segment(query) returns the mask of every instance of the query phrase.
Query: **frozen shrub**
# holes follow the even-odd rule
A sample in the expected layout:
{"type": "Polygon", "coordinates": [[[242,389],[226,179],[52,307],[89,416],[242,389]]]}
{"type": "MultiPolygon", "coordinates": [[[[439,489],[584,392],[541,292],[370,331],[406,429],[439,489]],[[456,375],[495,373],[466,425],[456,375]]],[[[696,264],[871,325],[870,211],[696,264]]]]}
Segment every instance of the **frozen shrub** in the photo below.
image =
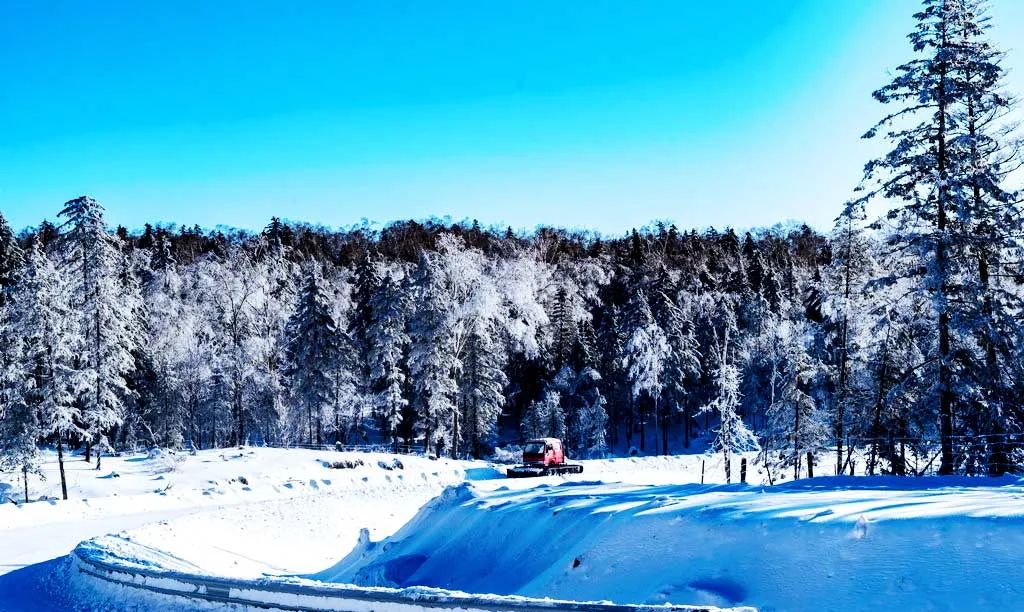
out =
{"type": "Polygon", "coordinates": [[[330,469],[353,469],[365,465],[361,459],[344,459],[339,461],[329,462],[324,462],[324,466],[330,469]]]}
{"type": "Polygon", "coordinates": [[[404,469],[404,465],[398,458],[394,458],[391,462],[387,462],[383,460],[378,460],[378,466],[383,469],[389,471],[396,470],[400,470],[404,469]]]}

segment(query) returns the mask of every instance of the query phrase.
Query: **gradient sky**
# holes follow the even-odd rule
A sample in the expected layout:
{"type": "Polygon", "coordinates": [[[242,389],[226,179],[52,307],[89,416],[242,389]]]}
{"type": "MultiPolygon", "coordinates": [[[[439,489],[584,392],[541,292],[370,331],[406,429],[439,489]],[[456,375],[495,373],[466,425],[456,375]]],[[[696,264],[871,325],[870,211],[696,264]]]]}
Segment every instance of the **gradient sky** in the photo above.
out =
{"type": "MultiPolygon", "coordinates": [[[[858,139],[884,110],[869,98],[894,66],[910,58],[906,39],[917,0],[521,1],[361,1],[287,2],[183,0],[175,2],[13,0],[5,3],[0,32],[0,210],[18,229],[55,216],[64,201],[87,192],[106,205],[109,223],[137,228],[147,221],[260,228],[272,215],[335,226],[437,215],[530,229],[539,224],[587,228],[615,234],[654,220],[671,220],[683,227],[763,226],[794,219],[827,229],[877,146],[858,139]]],[[[1024,36],[1024,2],[996,0],[994,37],[1008,52],[1010,70],[1021,62],[1013,44],[1024,36]]],[[[1008,85],[1018,93],[1024,80],[1014,72],[1008,85]]]]}

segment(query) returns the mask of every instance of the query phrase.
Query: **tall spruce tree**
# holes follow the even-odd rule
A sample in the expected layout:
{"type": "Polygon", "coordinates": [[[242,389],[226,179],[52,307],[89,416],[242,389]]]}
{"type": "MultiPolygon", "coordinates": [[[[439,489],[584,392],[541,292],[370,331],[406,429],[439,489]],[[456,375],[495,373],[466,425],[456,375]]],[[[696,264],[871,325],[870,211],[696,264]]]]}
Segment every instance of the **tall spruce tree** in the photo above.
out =
{"type": "MultiPolygon", "coordinates": [[[[936,334],[928,359],[934,364],[931,375],[931,401],[936,402],[941,442],[940,474],[951,474],[955,467],[953,440],[954,432],[955,390],[960,373],[954,354],[957,340],[953,324],[955,304],[962,303],[957,279],[962,267],[963,228],[955,223],[962,210],[962,200],[956,190],[954,177],[962,163],[962,151],[955,136],[957,125],[956,108],[963,94],[957,71],[955,7],[962,0],[925,0],[922,9],[914,15],[918,25],[908,38],[917,57],[897,68],[897,74],[891,83],[874,92],[875,99],[882,103],[899,105],[898,109],[884,118],[864,136],[870,138],[881,132],[894,146],[888,154],[867,164],[865,168],[866,193],[861,202],[879,195],[898,203],[886,214],[891,227],[887,240],[895,255],[911,261],[897,268],[910,279],[912,290],[926,294],[932,305],[936,334]]],[[[899,280],[891,275],[889,283],[899,280]]]]}
{"type": "Polygon", "coordinates": [[[0,307],[6,302],[16,283],[24,263],[24,256],[11,227],[5,217],[0,212],[0,307]]]}
{"type": "Polygon", "coordinates": [[[63,264],[71,281],[72,306],[79,317],[74,345],[80,356],[77,369],[82,406],[82,420],[88,434],[85,459],[89,461],[92,445],[124,421],[123,405],[132,393],[127,383],[127,376],[134,364],[133,351],[137,337],[133,328],[134,316],[118,282],[118,265],[120,258],[116,239],[109,234],[105,226],[102,206],[91,197],[83,196],[67,202],[60,213],[65,219],[61,238],[64,256],[63,264]]]}
{"type": "Polygon", "coordinates": [[[367,357],[374,396],[375,411],[379,418],[384,436],[395,446],[398,442],[398,433],[408,402],[405,396],[407,377],[405,369],[405,355],[410,343],[406,327],[411,305],[403,277],[399,270],[386,270],[380,277],[379,286],[370,299],[371,310],[368,337],[367,357]]]}
{"type": "MultiPolygon", "coordinates": [[[[287,324],[287,346],[288,364],[286,373],[291,393],[303,409],[307,426],[307,443],[323,444],[322,421],[327,408],[332,405],[333,391],[332,372],[342,357],[342,333],[332,315],[328,295],[324,288],[319,269],[316,265],[310,265],[306,273],[304,283],[298,297],[295,310],[287,324]]],[[[334,415],[334,430],[337,438],[340,428],[340,416],[334,415]]]]}
{"type": "Polygon", "coordinates": [[[954,41],[960,97],[955,113],[958,137],[965,159],[959,164],[955,184],[961,204],[960,221],[963,225],[973,272],[964,283],[977,298],[968,301],[965,325],[976,340],[982,354],[971,363],[979,364],[972,377],[979,386],[979,415],[974,420],[975,432],[987,440],[989,474],[1000,475],[1010,469],[1006,436],[1010,428],[1020,428],[1019,414],[1015,414],[1013,396],[1023,371],[1013,349],[1024,336],[1017,314],[1024,308],[1020,293],[1010,279],[1020,277],[1021,250],[1019,241],[1024,229],[1018,194],[1005,188],[1007,175],[1018,166],[1014,123],[1008,120],[1014,106],[1011,98],[1001,91],[1005,71],[1002,65],[1003,55],[986,37],[990,24],[987,14],[987,3],[982,0],[959,0],[951,5],[954,15],[954,41]]]}

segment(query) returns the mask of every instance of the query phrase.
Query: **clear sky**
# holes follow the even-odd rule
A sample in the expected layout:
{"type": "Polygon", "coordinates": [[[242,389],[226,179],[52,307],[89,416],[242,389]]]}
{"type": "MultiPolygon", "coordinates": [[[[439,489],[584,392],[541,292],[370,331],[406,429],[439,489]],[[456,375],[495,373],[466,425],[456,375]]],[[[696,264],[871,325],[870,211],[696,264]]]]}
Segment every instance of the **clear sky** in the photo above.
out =
{"type": "MultiPolygon", "coordinates": [[[[440,215],[529,229],[539,224],[589,228],[616,234],[659,218],[685,227],[760,226],[798,219],[827,229],[876,146],[858,139],[883,111],[869,96],[892,68],[910,57],[904,34],[910,31],[917,0],[684,0],[358,1],[291,2],[180,0],[175,2],[11,0],[0,22],[0,209],[18,229],[53,217],[65,200],[88,192],[107,206],[109,222],[137,228],[147,221],[259,228],[272,216],[337,226],[440,215]]],[[[1013,44],[1024,36],[1024,2],[996,0],[994,37],[1008,52],[1011,70],[1022,62],[1013,44]]]]}

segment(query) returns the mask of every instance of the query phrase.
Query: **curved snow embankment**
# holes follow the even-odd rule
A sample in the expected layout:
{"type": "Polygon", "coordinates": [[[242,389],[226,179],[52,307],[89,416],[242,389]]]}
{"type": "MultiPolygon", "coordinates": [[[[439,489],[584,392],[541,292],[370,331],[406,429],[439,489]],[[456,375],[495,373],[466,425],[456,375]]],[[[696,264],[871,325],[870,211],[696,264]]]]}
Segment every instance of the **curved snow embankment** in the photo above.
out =
{"type": "MultiPolygon", "coordinates": [[[[298,493],[316,491],[299,498],[286,497],[216,508],[142,526],[106,540],[109,547],[123,541],[133,546],[135,551],[148,550],[154,562],[164,567],[201,574],[235,578],[254,578],[269,575],[309,573],[329,566],[357,543],[360,528],[369,528],[375,538],[387,537],[413,518],[421,506],[442,492],[447,486],[465,481],[467,477],[501,477],[500,473],[485,464],[434,461],[418,457],[399,457],[392,455],[350,455],[341,459],[359,466],[330,470],[311,460],[287,471],[297,475],[284,484],[298,493]]],[[[253,488],[265,486],[266,475],[249,473],[248,481],[253,488]]]]}
{"type": "Polygon", "coordinates": [[[648,486],[578,482],[516,490],[501,488],[488,492],[467,485],[451,488],[393,536],[376,544],[364,536],[359,546],[335,567],[308,577],[371,586],[399,587],[421,585],[477,592],[657,603],[680,602],[714,605],[754,605],[764,610],[1013,609],[1024,599],[1024,584],[1018,579],[1024,559],[1024,482],[1016,479],[863,478],[810,479],[775,487],[676,485],[648,486]]]}
{"type": "MultiPolygon", "coordinates": [[[[323,583],[299,578],[271,577],[250,580],[213,577],[169,568],[153,561],[152,550],[132,549],[139,546],[123,540],[111,547],[107,537],[81,543],[73,553],[74,566],[82,577],[107,585],[112,585],[148,595],[187,599],[200,602],[308,612],[312,610],[362,612],[412,612],[426,609],[457,610],[466,612],[505,611],[545,611],[654,612],[651,606],[619,605],[602,602],[589,602],[493,595],[473,595],[461,592],[427,587],[379,588],[323,583]]],[[[657,608],[658,612],[682,611],[693,612],[714,610],[707,607],[674,606],[657,608]]]]}

